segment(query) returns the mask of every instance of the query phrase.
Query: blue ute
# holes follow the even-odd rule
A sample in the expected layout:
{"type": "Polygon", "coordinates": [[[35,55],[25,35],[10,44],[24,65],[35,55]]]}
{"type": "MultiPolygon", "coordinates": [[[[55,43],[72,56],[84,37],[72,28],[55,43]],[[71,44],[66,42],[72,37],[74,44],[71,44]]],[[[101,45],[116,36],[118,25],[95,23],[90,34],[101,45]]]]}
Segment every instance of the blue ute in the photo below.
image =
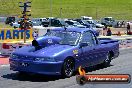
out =
{"type": "Polygon", "coordinates": [[[118,41],[114,40],[102,40],[104,39],[99,40],[96,36],[93,30],[92,30],[85,28],[54,28],[54,29],[47,32],[46,35],[40,37],[35,40],[32,41],[32,45],[28,46],[25,46],[19,49],[15,50],[15,52],[13,52],[9,60],[10,62],[10,69],[16,71],[30,73],[34,73],[52,75],[62,75],[66,77],[68,77],[72,76],[73,72],[78,69],[79,66],[86,67],[93,66],[99,64],[103,64],[101,65],[107,66],[110,64],[111,60],[119,56],[119,45],[118,41]]]}

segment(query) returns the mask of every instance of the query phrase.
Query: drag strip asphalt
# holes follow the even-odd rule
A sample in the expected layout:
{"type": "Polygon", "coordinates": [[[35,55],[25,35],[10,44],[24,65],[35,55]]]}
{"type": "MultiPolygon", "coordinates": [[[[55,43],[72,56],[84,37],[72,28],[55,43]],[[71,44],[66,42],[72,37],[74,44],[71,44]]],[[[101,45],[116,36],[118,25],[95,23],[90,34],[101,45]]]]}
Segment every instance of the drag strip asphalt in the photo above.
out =
{"type": "MultiPolygon", "coordinates": [[[[55,76],[37,75],[33,75],[35,74],[29,75],[19,75],[18,72],[12,71],[9,68],[9,66],[4,66],[6,67],[0,67],[0,88],[132,88],[132,82],[128,84],[86,84],[82,86],[78,85],[76,82],[76,76],[73,76],[69,78],[62,78],[59,76],[55,76]]],[[[100,67],[87,68],[85,69],[88,75],[89,74],[128,74],[132,75],[132,49],[121,49],[120,52],[120,56],[112,61],[110,66],[106,68],[100,67]]]]}

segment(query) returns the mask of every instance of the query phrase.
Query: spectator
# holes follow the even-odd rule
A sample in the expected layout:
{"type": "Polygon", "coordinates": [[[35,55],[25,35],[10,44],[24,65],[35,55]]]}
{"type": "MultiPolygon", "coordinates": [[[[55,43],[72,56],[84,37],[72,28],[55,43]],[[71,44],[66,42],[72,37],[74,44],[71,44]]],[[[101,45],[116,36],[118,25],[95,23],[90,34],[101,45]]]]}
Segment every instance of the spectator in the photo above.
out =
{"type": "Polygon", "coordinates": [[[121,23],[121,27],[125,27],[125,22],[123,20],[121,23]]]}
{"type": "Polygon", "coordinates": [[[130,32],[130,25],[131,24],[127,23],[127,36],[130,32]]]}
{"type": "Polygon", "coordinates": [[[107,25],[105,25],[105,29],[107,29],[107,25]]]}
{"type": "Polygon", "coordinates": [[[117,22],[117,27],[119,27],[119,22],[117,22]]]}
{"type": "Polygon", "coordinates": [[[32,35],[34,39],[37,39],[38,37],[38,32],[39,31],[35,30],[32,35]]]}
{"type": "Polygon", "coordinates": [[[105,25],[103,29],[103,35],[105,36],[106,35],[107,25],[105,25]]]}
{"type": "Polygon", "coordinates": [[[112,34],[111,30],[110,29],[109,27],[107,31],[107,36],[111,36],[112,34]]]}
{"type": "Polygon", "coordinates": [[[119,20],[118,25],[118,27],[121,27],[121,22],[119,20]]]}

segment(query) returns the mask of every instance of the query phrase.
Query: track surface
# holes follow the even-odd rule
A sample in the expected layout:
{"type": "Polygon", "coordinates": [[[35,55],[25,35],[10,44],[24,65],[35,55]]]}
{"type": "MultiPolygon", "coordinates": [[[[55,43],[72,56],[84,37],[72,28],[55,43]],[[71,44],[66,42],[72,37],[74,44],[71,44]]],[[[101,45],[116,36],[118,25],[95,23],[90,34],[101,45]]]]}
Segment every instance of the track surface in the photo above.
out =
{"type": "MultiPolygon", "coordinates": [[[[0,88],[132,88],[132,82],[128,84],[86,84],[82,86],[78,85],[76,82],[76,76],[74,76],[70,78],[66,78],[64,79],[60,77],[51,76],[37,75],[27,75],[19,76],[18,72],[11,71],[9,68],[9,65],[4,65],[6,66],[0,66],[0,88]]],[[[128,74],[132,75],[132,49],[124,49],[120,51],[120,56],[112,61],[110,66],[106,68],[97,67],[95,68],[87,68],[87,72],[90,74],[98,74],[96,73],[103,74],[128,74]]]]}

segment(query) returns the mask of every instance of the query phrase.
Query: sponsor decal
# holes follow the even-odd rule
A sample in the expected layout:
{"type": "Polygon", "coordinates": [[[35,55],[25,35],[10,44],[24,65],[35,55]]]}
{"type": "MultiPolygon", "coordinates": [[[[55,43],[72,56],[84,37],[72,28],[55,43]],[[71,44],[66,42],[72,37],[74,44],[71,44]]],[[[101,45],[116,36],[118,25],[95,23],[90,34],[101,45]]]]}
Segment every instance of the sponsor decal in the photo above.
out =
{"type": "Polygon", "coordinates": [[[75,54],[78,54],[78,50],[73,50],[74,55],[75,54]]]}
{"type": "MultiPolygon", "coordinates": [[[[18,39],[23,39],[24,37],[24,30],[12,29],[3,29],[1,30],[0,28],[0,40],[5,40],[18,39]]],[[[31,39],[32,37],[32,30],[26,30],[26,39],[31,39]]]]}
{"type": "Polygon", "coordinates": [[[52,39],[49,39],[47,40],[49,44],[53,43],[52,39]]]}
{"type": "Polygon", "coordinates": [[[79,75],[76,76],[76,80],[79,85],[83,85],[87,83],[106,83],[111,84],[109,83],[114,84],[125,84],[123,83],[127,84],[125,83],[130,83],[131,79],[131,76],[128,74],[85,74],[87,73],[83,70],[85,69],[82,69],[81,65],[78,70],[79,74],[79,75]]]}

